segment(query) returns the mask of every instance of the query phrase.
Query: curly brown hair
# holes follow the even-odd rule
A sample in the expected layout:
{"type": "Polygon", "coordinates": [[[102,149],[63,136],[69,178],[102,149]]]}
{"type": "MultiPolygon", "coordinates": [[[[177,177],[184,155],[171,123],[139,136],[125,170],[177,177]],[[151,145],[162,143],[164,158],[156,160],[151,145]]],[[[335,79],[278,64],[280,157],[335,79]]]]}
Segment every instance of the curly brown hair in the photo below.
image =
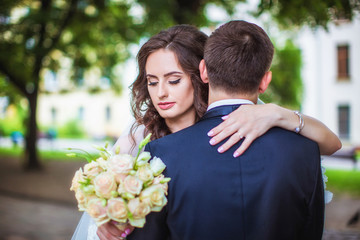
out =
{"type": "Polygon", "coordinates": [[[132,99],[131,104],[132,111],[136,121],[131,128],[132,138],[136,128],[140,125],[144,125],[145,129],[144,136],[152,132],[152,140],[162,137],[171,133],[163,118],[159,114],[152,103],[148,92],[145,65],[150,54],[160,49],[167,49],[171,51],[175,54],[180,65],[184,72],[190,77],[194,91],[194,106],[196,114],[195,121],[198,121],[206,111],[208,98],[208,88],[207,84],[203,83],[200,77],[199,64],[203,58],[205,42],[208,36],[193,26],[189,25],[176,25],[153,36],[142,46],[137,55],[139,73],[136,79],[131,86],[132,99]]]}

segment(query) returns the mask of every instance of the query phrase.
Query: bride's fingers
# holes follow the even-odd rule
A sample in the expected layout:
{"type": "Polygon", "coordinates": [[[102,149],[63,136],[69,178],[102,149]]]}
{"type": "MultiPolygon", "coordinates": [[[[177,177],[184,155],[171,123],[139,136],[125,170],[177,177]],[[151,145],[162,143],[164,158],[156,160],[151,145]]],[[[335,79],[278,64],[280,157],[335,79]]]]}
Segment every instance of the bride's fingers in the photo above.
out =
{"type": "Polygon", "coordinates": [[[212,129],[207,133],[209,137],[211,137],[215,136],[225,129],[230,124],[229,121],[223,121],[223,122],[219,124],[219,125],[212,129]]]}
{"type": "Polygon", "coordinates": [[[125,229],[125,234],[128,235],[132,232],[134,231],[135,227],[134,227],[130,225],[129,224],[127,229],[125,229]]]}
{"type": "Polygon", "coordinates": [[[98,228],[97,232],[97,236],[98,236],[100,240],[117,240],[119,239],[118,236],[115,236],[110,233],[105,231],[100,228],[98,228]]]}
{"type": "Polygon", "coordinates": [[[218,148],[218,152],[222,153],[226,151],[230,148],[235,144],[239,142],[244,136],[240,133],[237,132],[233,134],[223,145],[218,148]]]}
{"type": "Polygon", "coordinates": [[[222,141],[228,137],[236,133],[240,128],[240,123],[232,120],[233,119],[229,119],[220,124],[216,127],[214,129],[213,137],[211,138],[210,143],[211,145],[215,145],[222,141]]]}
{"type": "Polygon", "coordinates": [[[238,129],[235,125],[231,125],[229,126],[228,126],[222,130],[215,136],[211,138],[209,142],[210,142],[211,145],[215,145],[232,135],[236,134],[238,129]]]}
{"type": "Polygon", "coordinates": [[[113,224],[109,222],[103,224],[98,227],[97,234],[101,240],[105,240],[105,239],[109,240],[113,240],[117,239],[125,233],[119,229],[113,224]]]}
{"type": "Polygon", "coordinates": [[[251,136],[253,135],[248,135],[241,144],[239,148],[234,152],[233,156],[236,157],[237,157],[243,154],[248,148],[254,140],[255,138],[251,136]]]}

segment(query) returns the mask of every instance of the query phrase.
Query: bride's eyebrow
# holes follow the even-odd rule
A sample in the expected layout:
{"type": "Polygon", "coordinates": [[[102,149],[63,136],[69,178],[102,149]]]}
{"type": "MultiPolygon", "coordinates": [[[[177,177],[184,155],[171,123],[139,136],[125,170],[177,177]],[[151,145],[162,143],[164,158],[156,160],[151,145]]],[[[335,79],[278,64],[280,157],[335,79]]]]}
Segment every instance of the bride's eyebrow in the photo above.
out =
{"type": "Polygon", "coordinates": [[[146,78],[156,78],[157,80],[158,77],[154,75],[150,74],[146,74],[146,78]]]}
{"type": "Polygon", "coordinates": [[[182,72],[174,71],[164,74],[164,77],[167,77],[172,75],[176,75],[183,74],[182,72]]]}

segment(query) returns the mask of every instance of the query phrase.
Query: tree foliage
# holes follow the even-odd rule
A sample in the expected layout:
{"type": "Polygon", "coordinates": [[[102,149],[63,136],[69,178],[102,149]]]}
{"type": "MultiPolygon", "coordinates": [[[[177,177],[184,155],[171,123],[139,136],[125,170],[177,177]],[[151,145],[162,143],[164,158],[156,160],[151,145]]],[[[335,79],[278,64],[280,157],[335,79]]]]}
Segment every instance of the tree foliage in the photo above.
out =
{"type": "Polygon", "coordinates": [[[301,50],[295,46],[291,40],[287,40],[284,47],[275,47],[275,54],[273,62],[271,69],[272,73],[272,81],[267,90],[261,97],[262,100],[266,102],[274,102],[287,107],[299,109],[301,101],[302,89],[301,68],[302,64],[301,55],[301,50]]]}
{"type": "Polygon", "coordinates": [[[286,28],[304,25],[305,24],[314,27],[320,26],[326,28],[329,22],[329,21],[337,19],[345,19],[352,20],[355,12],[360,10],[360,1],[356,0],[315,0],[317,1],[309,0],[260,0],[257,14],[258,16],[265,12],[269,12],[280,25],[286,28]]]}

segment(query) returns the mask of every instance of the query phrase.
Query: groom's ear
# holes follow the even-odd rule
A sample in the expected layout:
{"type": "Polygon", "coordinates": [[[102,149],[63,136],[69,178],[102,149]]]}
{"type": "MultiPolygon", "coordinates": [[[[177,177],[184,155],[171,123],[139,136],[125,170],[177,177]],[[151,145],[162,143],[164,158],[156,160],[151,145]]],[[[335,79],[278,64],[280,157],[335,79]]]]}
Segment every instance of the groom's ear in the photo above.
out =
{"type": "Polygon", "coordinates": [[[207,76],[207,71],[205,63],[205,61],[206,60],[202,59],[199,64],[199,66],[200,76],[203,82],[205,83],[209,83],[208,74],[207,76]]]}
{"type": "Polygon", "coordinates": [[[258,92],[260,93],[264,93],[270,83],[272,79],[272,73],[273,72],[270,71],[266,72],[262,79],[260,84],[259,87],[258,92]]]}

